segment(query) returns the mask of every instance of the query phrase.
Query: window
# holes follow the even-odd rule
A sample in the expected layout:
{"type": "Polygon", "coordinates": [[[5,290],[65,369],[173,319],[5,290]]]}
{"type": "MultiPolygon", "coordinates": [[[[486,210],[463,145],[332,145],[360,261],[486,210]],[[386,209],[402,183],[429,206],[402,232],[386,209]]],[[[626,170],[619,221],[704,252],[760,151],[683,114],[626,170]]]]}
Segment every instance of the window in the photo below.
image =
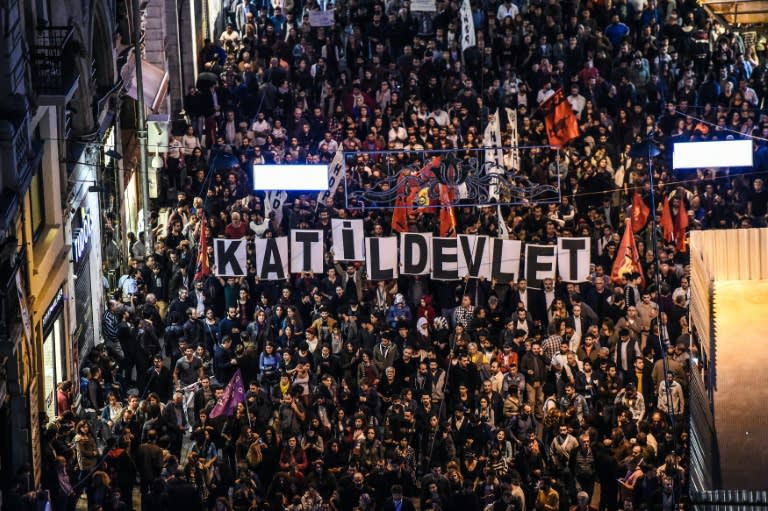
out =
{"type": "Polygon", "coordinates": [[[43,189],[42,180],[40,176],[40,170],[38,170],[32,178],[30,188],[30,201],[31,221],[33,236],[33,240],[36,242],[45,224],[43,189]]]}
{"type": "MultiPolygon", "coordinates": [[[[33,240],[36,242],[45,225],[45,207],[43,173],[43,164],[42,159],[35,171],[31,181],[29,193],[30,195],[30,220],[32,228],[33,240]]],[[[41,140],[40,125],[35,129],[34,140],[41,140]]]]}

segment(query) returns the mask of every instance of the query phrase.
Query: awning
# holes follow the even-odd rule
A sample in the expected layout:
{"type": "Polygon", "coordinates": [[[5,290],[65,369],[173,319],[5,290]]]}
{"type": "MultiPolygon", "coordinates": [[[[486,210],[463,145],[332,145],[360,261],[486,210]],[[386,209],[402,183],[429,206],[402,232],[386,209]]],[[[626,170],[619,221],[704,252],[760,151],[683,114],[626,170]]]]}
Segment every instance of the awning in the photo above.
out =
{"type": "MultiPolygon", "coordinates": [[[[142,59],[142,76],[144,95],[144,102],[146,107],[153,111],[159,111],[161,105],[165,99],[169,86],[169,76],[167,72],[161,68],[142,59]]],[[[126,62],[121,71],[122,77],[125,84],[126,94],[133,99],[137,99],[136,69],[134,53],[130,53],[126,62]]]]}

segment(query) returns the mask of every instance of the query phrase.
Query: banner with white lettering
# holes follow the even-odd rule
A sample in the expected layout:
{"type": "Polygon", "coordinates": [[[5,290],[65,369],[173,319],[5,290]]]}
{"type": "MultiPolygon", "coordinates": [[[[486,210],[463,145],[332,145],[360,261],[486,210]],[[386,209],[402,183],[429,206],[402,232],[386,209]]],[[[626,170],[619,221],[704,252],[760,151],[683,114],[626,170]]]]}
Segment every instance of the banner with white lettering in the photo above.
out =
{"type": "Polygon", "coordinates": [[[430,274],[431,270],[431,247],[432,235],[429,233],[401,233],[399,272],[402,275],[423,275],[430,274]]]}
{"type": "Polygon", "coordinates": [[[333,251],[335,261],[364,261],[364,255],[365,240],[364,231],[364,224],[363,220],[341,219],[332,219],[331,224],[333,251]]]}
{"type": "Polygon", "coordinates": [[[543,280],[549,278],[554,279],[556,271],[556,245],[544,245],[526,244],[525,249],[525,277],[527,281],[527,286],[533,289],[543,289],[543,280]]]}
{"type": "Polygon", "coordinates": [[[289,277],[288,264],[288,237],[279,237],[277,238],[255,239],[256,265],[257,274],[261,280],[283,280],[289,277]]]}
{"type": "Polygon", "coordinates": [[[214,241],[214,262],[215,260],[214,273],[216,276],[229,277],[239,277],[247,275],[247,240],[243,239],[230,239],[216,238],[214,241]]]}
{"type": "Polygon", "coordinates": [[[472,278],[477,278],[484,277],[490,280],[492,277],[492,249],[489,236],[465,235],[459,235],[457,239],[458,247],[458,274],[461,279],[468,274],[472,278]]]}
{"type": "Polygon", "coordinates": [[[317,208],[322,204],[325,205],[326,199],[335,195],[336,191],[344,178],[344,170],[345,166],[344,157],[344,153],[340,147],[336,152],[328,168],[328,175],[329,182],[327,190],[319,192],[317,198],[317,208]]]}
{"type": "Polygon", "coordinates": [[[507,283],[519,280],[522,248],[522,242],[518,240],[510,240],[498,238],[493,238],[492,262],[492,278],[502,283],[507,283]]]}
{"type": "Polygon", "coordinates": [[[463,0],[460,10],[461,34],[461,46],[462,52],[470,47],[476,46],[475,27],[469,0],[463,0]]]}
{"type": "Polygon", "coordinates": [[[323,244],[323,232],[319,230],[292,230],[290,234],[290,269],[291,273],[313,272],[317,275],[322,275],[324,271],[323,244]]]}
{"type": "Polygon", "coordinates": [[[368,279],[373,281],[382,280],[390,280],[398,277],[397,237],[393,237],[378,237],[366,238],[366,262],[368,279]]]}
{"type": "Polygon", "coordinates": [[[558,273],[564,282],[583,282],[589,279],[590,275],[589,269],[591,256],[591,249],[590,238],[586,237],[572,238],[561,238],[557,239],[557,255],[558,273]]]}
{"type": "MultiPolygon", "coordinates": [[[[486,168],[486,173],[490,175],[497,174],[504,174],[501,128],[498,108],[493,115],[490,115],[483,136],[483,144],[486,148],[484,152],[486,168]]],[[[499,198],[499,184],[495,181],[491,181],[488,190],[488,198],[498,200],[499,198]]]]}

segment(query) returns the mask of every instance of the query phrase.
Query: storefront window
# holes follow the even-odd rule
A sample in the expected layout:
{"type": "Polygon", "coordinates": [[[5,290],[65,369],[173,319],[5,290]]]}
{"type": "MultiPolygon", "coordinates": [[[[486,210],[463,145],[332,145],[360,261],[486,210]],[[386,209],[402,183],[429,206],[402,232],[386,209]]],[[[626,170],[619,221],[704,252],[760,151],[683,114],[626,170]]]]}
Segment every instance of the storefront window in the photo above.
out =
{"type": "Polygon", "coordinates": [[[63,314],[63,289],[60,289],[43,318],[44,339],[43,344],[43,393],[46,409],[49,419],[53,419],[57,415],[56,404],[56,385],[67,378],[67,351],[64,319],[63,314]]]}

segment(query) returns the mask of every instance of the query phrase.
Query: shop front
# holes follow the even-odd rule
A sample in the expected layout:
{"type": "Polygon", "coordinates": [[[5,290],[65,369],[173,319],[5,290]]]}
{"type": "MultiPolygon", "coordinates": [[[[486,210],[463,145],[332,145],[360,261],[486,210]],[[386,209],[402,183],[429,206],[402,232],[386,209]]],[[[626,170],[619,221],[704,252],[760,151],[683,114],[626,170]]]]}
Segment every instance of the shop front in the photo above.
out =
{"type": "Polygon", "coordinates": [[[60,287],[43,316],[43,339],[42,362],[43,371],[42,378],[42,390],[44,399],[45,411],[51,420],[60,413],[57,409],[56,391],[58,383],[71,378],[67,355],[67,343],[64,314],[64,288],[60,287]]]}
{"type": "Polygon", "coordinates": [[[76,373],[94,345],[94,330],[93,285],[99,285],[99,276],[93,273],[91,262],[92,240],[94,232],[95,222],[91,209],[86,206],[84,201],[83,205],[76,211],[71,222],[72,234],[72,253],[74,284],[74,315],[77,319],[72,337],[72,359],[73,369],[76,373]]]}

